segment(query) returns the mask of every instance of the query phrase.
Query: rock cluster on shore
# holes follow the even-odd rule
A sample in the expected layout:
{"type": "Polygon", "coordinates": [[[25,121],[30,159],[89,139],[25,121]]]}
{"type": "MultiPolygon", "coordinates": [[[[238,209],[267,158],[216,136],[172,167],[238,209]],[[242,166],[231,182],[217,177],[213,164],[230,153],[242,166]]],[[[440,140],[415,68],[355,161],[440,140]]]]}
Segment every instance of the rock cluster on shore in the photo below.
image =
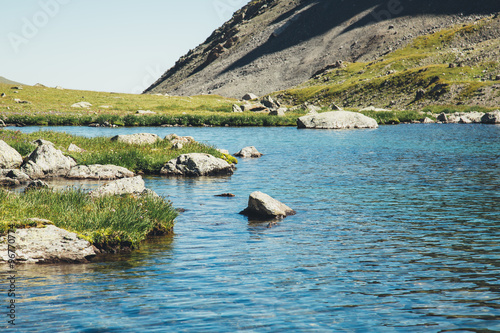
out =
{"type": "Polygon", "coordinates": [[[437,120],[442,123],[454,123],[469,124],[473,123],[492,124],[500,124],[500,110],[496,110],[491,112],[486,113],[474,111],[475,112],[460,112],[448,114],[446,113],[442,113],[438,115],[437,120]]]}

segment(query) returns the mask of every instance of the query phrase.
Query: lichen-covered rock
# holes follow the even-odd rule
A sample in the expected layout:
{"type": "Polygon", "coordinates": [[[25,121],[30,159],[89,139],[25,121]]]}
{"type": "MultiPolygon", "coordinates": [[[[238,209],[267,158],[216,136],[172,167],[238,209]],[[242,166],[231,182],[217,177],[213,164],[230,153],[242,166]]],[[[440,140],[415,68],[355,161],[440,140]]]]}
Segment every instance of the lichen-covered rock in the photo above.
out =
{"type": "Polygon", "coordinates": [[[120,179],[118,180],[112,181],[96,189],[89,194],[93,197],[99,197],[111,195],[121,195],[128,194],[141,195],[146,191],[145,183],[141,176],[136,176],[138,177],[120,179]]]}
{"type": "Polygon", "coordinates": [[[378,125],[375,119],[366,116],[360,113],[345,111],[335,111],[323,113],[308,115],[299,118],[297,122],[298,128],[323,129],[353,129],[374,128],[378,128],[378,125]]]}
{"type": "MultiPolygon", "coordinates": [[[[42,228],[17,229],[14,236],[16,241],[15,245],[16,263],[28,263],[32,264],[39,263],[57,263],[62,262],[69,263],[86,262],[96,255],[96,250],[88,241],[80,239],[76,234],[56,227],[53,225],[48,225],[42,228]]],[[[8,254],[6,237],[0,237],[0,261],[7,262],[9,259],[8,254]]]]}
{"type": "Polygon", "coordinates": [[[161,174],[169,176],[182,176],[193,177],[205,176],[228,175],[234,174],[235,166],[221,159],[208,154],[198,153],[192,153],[190,154],[184,154],[167,162],[161,170],[161,174]]]}
{"type": "Polygon", "coordinates": [[[246,215],[250,217],[263,219],[274,218],[282,218],[297,214],[294,210],[279,201],[264,193],[258,191],[254,192],[250,195],[247,208],[240,213],[246,215]]]}
{"type": "Polygon", "coordinates": [[[73,179],[85,179],[108,180],[113,180],[117,179],[134,177],[135,175],[133,172],[123,167],[112,165],[100,165],[99,164],[86,166],[84,165],[79,165],[71,168],[71,169],[66,176],[66,178],[73,179]]]}
{"type": "Polygon", "coordinates": [[[64,177],[68,173],[70,169],[76,165],[76,162],[71,158],[64,155],[63,152],[57,149],[51,144],[42,144],[33,151],[29,156],[26,162],[22,165],[21,170],[25,173],[32,179],[40,179],[54,177],[64,177]]]}
{"type": "Polygon", "coordinates": [[[240,150],[238,153],[234,154],[234,156],[246,158],[258,158],[264,155],[258,151],[254,146],[249,146],[251,147],[246,147],[240,150]]]}
{"type": "Polygon", "coordinates": [[[116,141],[125,143],[130,144],[140,145],[149,144],[153,144],[157,142],[157,141],[161,141],[161,139],[158,135],[150,133],[136,133],[138,134],[124,135],[118,135],[111,138],[112,141],[116,141]]]}
{"type": "Polygon", "coordinates": [[[14,169],[20,167],[23,161],[22,157],[17,151],[2,140],[0,140],[0,169],[14,169]]]}

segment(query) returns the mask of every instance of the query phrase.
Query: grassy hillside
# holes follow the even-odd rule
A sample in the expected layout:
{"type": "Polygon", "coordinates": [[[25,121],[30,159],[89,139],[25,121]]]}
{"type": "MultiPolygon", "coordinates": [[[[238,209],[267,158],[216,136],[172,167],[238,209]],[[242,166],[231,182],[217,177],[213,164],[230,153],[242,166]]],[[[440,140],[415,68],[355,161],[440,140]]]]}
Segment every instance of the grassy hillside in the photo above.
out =
{"type": "Polygon", "coordinates": [[[500,19],[496,16],[471,23],[457,26],[417,38],[407,46],[370,62],[344,63],[341,67],[328,69],[298,87],[274,94],[292,105],[307,102],[324,105],[334,102],[345,107],[360,108],[370,106],[398,109],[429,110],[438,111],[444,109],[468,110],[472,106],[475,110],[500,107],[500,41],[499,37],[500,19]]]}
{"type": "Polygon", "coordinates": [[[292,115],[287,117],[272,117],[265,114],[257,114],[250,112],[236,114],[232,112],[232,106],[236,100],[214,95],[206,95],[187,97],[180,97],[157,95],[138,95],[72,90],[61,90],[53,88],[24,86],[21,90],[13,89],[12,85],[0,84],[0,94],[5,93],[5,97],[0,97],[0,117],[5,123],[29,125],[88,125],[92,123],[104,124],[106,122],[120,126],[144,126],[183,125],[202,126],[206,125],[221,126],[229,125],[234,126],[242,126],[255,125],[259,126],[294,125],[296,116],[292,115]],[[92,106],[88,108],[75,108],[71,105],[80,102],[89,102],[92,106]],[[137,110],[149,110],[155,113],[148,115],[138,115],[137,110]]]}

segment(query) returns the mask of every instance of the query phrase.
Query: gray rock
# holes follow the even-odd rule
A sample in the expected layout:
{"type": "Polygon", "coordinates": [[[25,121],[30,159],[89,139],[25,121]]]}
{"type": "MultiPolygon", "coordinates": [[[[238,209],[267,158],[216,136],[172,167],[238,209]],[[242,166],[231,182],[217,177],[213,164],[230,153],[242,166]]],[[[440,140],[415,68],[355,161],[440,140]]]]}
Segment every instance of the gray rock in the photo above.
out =
{"type": "Polygon", "coordinates": [[[305,109],[308,113],[309,114],[318,114],[319,111],[321,111],[321,107],[313,105],[306,104],[308,105],[305,105],[305,109]]]}
{"type": "Polygon", "coordinates": [[[20,182],[15,179],[7,177],[0,176],[0,187],[15,187],[20,185],[20,182]]]}
{"type": "Polygon", "coordinates": [[[170,134],[165,137],[165,140],[169,141],[174,145],[179,143],[183,145],[196,142],[194,138],[191,136],[186,136],[182,137],[175,134],[170,134]]]}
{"type": "Polygon", "coordinates": [[[225,149],[218,149],[216,150],[223,154],[229,155],[229,151],[225,149]]]}
{"type": "Polygon", "coordinates": [[[234,156],[246,158],[258,158],[264,155],[258,151],[254,146],[249,146],[251,147],[246,147],[240,150],[238,153],[234,154],[234,156]]]}
{"type": "Polygon", "coordinates": [[[49,185],[43,181],[41,180],[34,180],[33,182],[32,180],[24,190],[24,192],[31,190],[41,189],[45,188],[49,188],[49,185]]]}
{"type": "Polygon", "coordinates": [[[76,103],[70,106],[73,108],[88,108],[92,107],[92,104],[88,102],[80,102],[76,103]]]}
{"type": "Polygon", "coordinates": [[[232,107],[232,112],[235,113],[239,113],[243,112],[242,108],[239,105],[235,104],[232,107]]]}
{"type": "Polygon", "coordinates": [[[234,174],[235,166],[230,164],[223,160],[208,154],[198,153],[192,153],[190,154],[185,154],[178,157],[167,162],[161,170],[161,174],[171,176],[180,176],[195,177],[204,176],[227,175],[234,174]]]}
{"type": "Polygon", "coordinates": [[[54,146],[55,145],[51,142],[43,139],[38,139],[36,140],[31,142],[31,144],[38,146],[45,145],[50,145],[54,146]]]}
{"type": "Polygon", "coordinates": [[[23,158],[17,151],[2,140],[0,140],[0,169],[14,169],[20,167],[23,162],[23,158]]]}
{"type": "Polygon", "coordinates": [[[437,117],[437,120],[443,123],[448,123],[448,118],[447,114],[443,112],[444,113],[440,113],[437,117]]]}
{"type": "Polygon", "coordinates": [[[269,109],[274,110],[278,109],[281,105],[280,103],[276,101],[270,96],[266,96],[261,100],[261,104],[268,108],[269,109]]]}
{"type": "Polygon", "coordinates": [[[485,124],[499,124],[500,122],[500,110],[494,110],[496,111],[486,113],[483,117],[482,116],[481,122],[485,124]]]}
{"type": "Polygon", "coordinates": [[[172,146],[172,149],[177,150],[183,149],[184,147],[183,143],[179,142],[175,142],[172,146]]]}
{"type": "Polygon", "coordinates": [[[243,100],[247,100],[247,101],[251,100],[258,99],[258,96],[252,93],[249,93],[245,94],[242,98],[243,100]]]}
{"type": "Polygon", "coordinates": [[[287,112],[287,108],[279,108],[275,110],[271,110],[269,114],[271,116],[277,116],[281,117],[285,116],[286,112],[287,112]]]}
{"type": "Polygon", "coordinates": [[[484,113],[480,112],[472,111],[474,112],[460,112],[448,114],[442,113],[438,116],[438,120],[444,123],[460,123],[464,124],[477,123],[481,123],[484,115],[484,113]]]}
{"type": "Polygon", "coordinates": [[[11,178],[9,179],[17,180],[20,184],[29,182],[30,180],[29,176],[27,175],[19,169],[0,169],[0,177],[11,178]]]}
{"type": "Polygon", "coordinates": [[[142,115],[151,115],[156,114],[156,112],[149,110],[139,110],[135,113],[142,115]]]}
{"type": "Polygon", "coordinates": [[[159,141],[161,141],[161,139],[158,135],[149,133],[137,133],[139,134],[123,135],[118,135],[114,137],[111,138],[112,141],[116,141],[125,143],[130,144],[142,145],[147,144],[153,144],[159,141]]]}
{"type": "Polygon", "coordinates": [[[134,177],[135,175],[133,172],[123,167],[112,165],[100,165],[99,164],[86,166],[84,165],[73,166],[66,176],[66,178],[73,179],[85,179],[108,180],[113,180],[117,179],[134,177]]]}
{"type": "Polygon", "coordinates": [[[297,122],[299,128],[326,129],[343,129],[366,128],[379,128],[376,120],[358,113],[346,111],[335,111],[331,112],[328,112],[315,115],[308,115],[299,118],[297,122]]]}
{"type": "Polygon", "coordinates": [[[76,166],[76,162],[72,158],[64,156],[63,152],[56,149],[53,145],[47,144],[43,144],[36,148],[29,156],[26,162],[22,165],[21,170],[25,173],[32,179],[40,179],[52,177],[64,177],[72,167],[76,166]]]}
{"type": "Polygon", "coordinates": [[[342,111],[343,109],[334,103],[331,103],[329,107],[331,109],[329,110],[338,111],[342,111]]]}
{"type": "MultiPolygon", "coordinates": [[[[58,228],[53,225],[48,225],[42,228],[17,229],[14,236],[16,240],[16,261],[19,263],[26,263],[30,264],[41,263],[73,263],[86,262],[96,255],[95,248],[87,241],[78,238],[77,234],[58,228]]],[[[0,261],[6,262],[9,260],[8,255],[6,237],[0,237],[0,261]]]]}
{"type": "Polygon", "coordinates": [[[268,195],[264,193],[256,191],[258,192],[254,192],[250,195],[247,208],[240,213],[249,217],[266,219],[271,218],[282,218],[297,214],[294,210],[282,203],[268,195]]]}
{"type": "Polygon", "coordinates": [[[379,112],[390,111],[392,110],[381,108],[377,108],[373,106],[369,106],[369,107],[364,108],[359,111],[372,111],[379,112]]]}
{"type": "Polygon", "coordinates": [[[89,194],[93,197],[99,197],[111,195],[119,195],[130,194],[141,195],[146,189],[144,181],[141,176],[136,176],[138,177],[120,179],[118,180],[112,181],[96,189],[89,194]]]}
{"type": "Polygon", "coordinates": [[[71,143],[69,147],[68,146],[68,151],[71,152],[76,152],[78,153],[85,152],[85,150],[72,143],[71,143]]]}
{"type": "Polygon", "coordinates": [[[431,119],[427,117],[426,117],[420,121],[422,122],[420,123],[427,124],[432,124],[436,122],[431,119]]]}
{"type": "Polygon", "coordinates": [[[0,96],[0,97],[4,98],[2,97],[6,97],[6,94],[4,93],[3,92],[0,96]]]}
{"type": "Polygon", "coordinates": [[[263,105],[259,103],[248,103],[246,104],[245,104],[241,107],[243,111],[258,112],[267,112],[270,110],[263,105]]]}

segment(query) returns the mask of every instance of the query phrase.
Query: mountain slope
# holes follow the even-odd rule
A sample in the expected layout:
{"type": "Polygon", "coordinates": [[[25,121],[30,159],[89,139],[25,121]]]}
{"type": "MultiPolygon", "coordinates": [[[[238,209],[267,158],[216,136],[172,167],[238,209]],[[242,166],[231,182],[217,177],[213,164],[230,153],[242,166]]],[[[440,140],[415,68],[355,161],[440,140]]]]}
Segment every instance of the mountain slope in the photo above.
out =
{"type": "Polygon", "coordinates": [[[22,85],[22,84],[8,79],[4,77],[0,76],[0,84],[18,85],[22,85]]]}
{"type": "Polygon", "coordinates": [[[468,24],[500,10],[500,2],[495,0],[479,0],[475,1],[455,0],[436,1],[432,0],[362,0],[358,1],[330,0],[261,0],[251,2],[236,13],[231,20],[218,29],[203,43],[183,57],[155,83],[144,92],[149,93],[166,93],[180,95],[211,93],[232,97],[240,97],[247,91],[262,95],[296,86],[308,80],[319,70],[340,61],[352,63],[373,61],[388,53],[406,47],[418,36],[426,35],[459,24],[468,24]]]}

